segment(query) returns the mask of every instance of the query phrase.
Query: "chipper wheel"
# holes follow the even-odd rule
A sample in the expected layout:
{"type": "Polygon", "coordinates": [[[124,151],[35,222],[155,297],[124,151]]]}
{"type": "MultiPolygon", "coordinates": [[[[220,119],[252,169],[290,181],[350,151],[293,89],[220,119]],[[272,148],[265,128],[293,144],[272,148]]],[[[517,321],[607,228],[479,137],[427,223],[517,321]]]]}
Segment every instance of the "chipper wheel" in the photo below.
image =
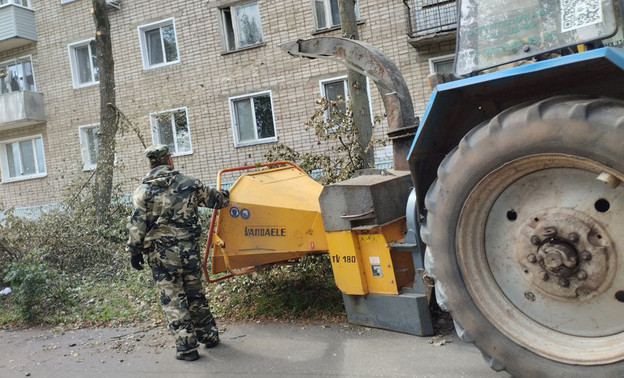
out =
{"type": "Polygon", "coordinates": [[[507,110],[472,130],[439,166],[437,179],[426,196],[427,217],[421,231],[424,242],[428,245],[427,268],[434,277],[442,307],[450,309],[461,338],[475,343],[495,370],[506,370],[515,377],[623,377],[624,370],[624,101],[603,98],[557,97],[507,110]]]}

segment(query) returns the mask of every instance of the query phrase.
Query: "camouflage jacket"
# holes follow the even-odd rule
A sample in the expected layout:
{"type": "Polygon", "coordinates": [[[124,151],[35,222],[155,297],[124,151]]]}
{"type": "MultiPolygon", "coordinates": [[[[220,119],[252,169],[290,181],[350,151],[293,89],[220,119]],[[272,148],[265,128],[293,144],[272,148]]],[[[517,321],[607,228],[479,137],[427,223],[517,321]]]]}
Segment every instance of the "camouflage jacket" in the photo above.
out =
{"type": "Polygon", "coordinates": [[[141,185],[136,189],[133,195],[133,211],[128,222],[129,236],[127,244],[127,249],[132,255],[147,252],[154,241],[165,243],[173,243],[179,240],[185,240],[197,238],[201,232],[201,226],[198,220],[198,206],[216,207],[220,194],[216,189],[205,186],[198,180],[180,173],[166,165],[162,165],[151,170],[143,180],[141,185]]]}

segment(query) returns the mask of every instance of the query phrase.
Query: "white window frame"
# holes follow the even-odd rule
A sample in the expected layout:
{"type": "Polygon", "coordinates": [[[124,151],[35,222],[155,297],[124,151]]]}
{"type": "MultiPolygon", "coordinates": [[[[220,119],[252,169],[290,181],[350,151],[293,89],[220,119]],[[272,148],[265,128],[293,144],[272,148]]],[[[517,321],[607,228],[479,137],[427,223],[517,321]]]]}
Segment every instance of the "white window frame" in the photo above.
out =
{"type": "Polygon", "coordinates": [[[142,57],[143,69],[147,70],[177,64],[181,61],[178,41],[175,20],[174,18],[169,18],[143,25],[137,27],[138,32],[142,57]],[[163,58],[164,59],[163,63],[154,64],[150,64],[150,60],[147,45],[146,32],[161,28],[170,25],[173,27],[177,59],[172,61],[166,61],[166,55],[165,48],[162,36],[162,32],[160,32],[160,36],[162,48],[163,58]]]}
{"type": "Polygon", "coordinates": [[[91,75],[92,80],[86,83],[80,83],[79,76],[79,70],[78,63],[76,57],[76,49],[81,47],[88,46],[89,50],[89,56],[92,56],[91,46],[91,42],[95,42],[93,38],[88,39],[72,43],[68,45],[68,50],[69,56],[72,75],[73,88],[75,89],[87,87],[99,84],[99,80],[96,80],[95,77],[93,63],[92,59],[89,60],[91,75]]]}
{"type": "Polygon", "coordinates": [[[451,62],[454,58],[454,54],[447,54],[449,55],[445,55],[429,58],[429,66],[430,74],[434,74],[438,72],[435,69],[435,64],[441,62],[451,60],[451,62]]]}
{"type": "MultiPolygon", "coordinates": [[[[30,92],[36,92],[36,87],[37,89],[36,83],[34,66],[34,62],[32,58],[32,55],[27,55],[10,60],[2,62],[0,62],[0,68],[9,66],[9,65],[13,64],[17,64],[18,60],[21,64],[25,61],[30,61],[33,78],[33,82],[34,90],[32,91],[27,91],[30,92]]],[[[23,86],[22,84],[19,91],[26,91],[23,86]]],[[[0,78],[0,80],[5,80],[2,78],[0,78]]]]}
{"type": "MultiPolygon", "coordinates": [[[[348,101],[350,97],[350,94],[348,86],[348,78],[347,74],[342,76],[333,77],[319,80],[320,95],[325,98],[327,98],[325,88],[325,84],[337,82],[342,80],[344,84],[345,93],[345,97],[344,101],[348,101]]],[[[366,89],[368,98],[370,115],[371,119],[371,124],[374,125],[374,121],[372,103],[371,95],[370,90],[370,85],[368,77],[366,77],[366,89]]],[[[324,116],[324,120],[327,121],[329,114],[326,113],[324,116]]]]}
{"type": "Polygon", "coordinates": [[[14,5],[30,9],[32,9],[32,5],[31,4],[32,0],[2,0],[2,2],[0,2],[0,7],[7,5],[14,5]],[[23,4],[26,3],[26,5],[23,4]]]}
{"type": "Polygon", "coordinates": [[[174,113],[183,111],[185,115],[188,130],[189,138],[189,151],[179,151],[177,136],[175,128],[172,123],[172,132],[175,149],[175,151],[170,151],[172,157],[182,156],[189,155],[193,154],[192,140],[191,131],[187,107],[180,107],[161,111],[150,113],[150,129],[152,136],[152,142],[154,145],[163,143],[159,139],[158,135],[155,131],[158,125],[156,118],[157,115],[169,113],[172,114],[172,122],[176,121],[175,120],[174,113]]]}
{"type": "Polygon", "coordinates": [[[43,136],[39,134],[20,138],[0,141],[0,165],[2,176],[2,182],[5,183],[39,178],[47,176],[47,172],[45,154],[45,149],[43,146],[43,136]],[[34,161],[37,173],[27,175],[23,175],[14,177],[10,177],[10,173],[7,154],[6,145],[9,144],[18,142],[29,141],[34,142],[37,138],[41,139],[42,147],[41,155],[42,153],[41,159],[43,162],[43,172],[40,172],[39,162],[39,158],[36,146],[33,149],[35,156],[34,161]]]}
{"type": "Polygon", "coordinates": [[[65,4],[70,3],[75,1],[77,0],[61,0],[61,4],[65,4]]]}
{"type": "Polygon", "coordinates": [[[264,36],[260,12],[259,1],[249,1],[225,7],[219,9],[221,21],[222,37],[224,49],[228,52],[252,47],[264,43],[264,36]],[[235,16],[236,9],[250,4],[255,4],[258,8],[258,15],[260,18],[260,23],[259,28],[261,39],[260,41],[250,45],[240,46],[238,44],[239,29],[237,20],[235,16]],[[230,41],[229,34],[230,28],[233,35],[233,41],[230,41]]]}
{"type": "MultiPolygon", "coordinates": [[[[314,24],[315,30],[320,31],[332,29],[340,27],[342,23],[334,24],[332,22],[331,4],[330,0],[313,0],[311,1],[314,18],[314,24]],[[319,27],[319,16],[317,13],[316,2],[322,2],[324,6],[325,16],[325,27],[319,27]]],[[[355,11],[356,21],[360,21],[359,8],[359,3],[355,0],[355,11]]]]}
{"type": "MultiPolygon", "coordinates": [[[[272,91],[263,91],[237,96],[230,97],[228,98],[234,143],[234,147],[242,147],[260,144],[275,142],[278,140],[277,135],[277,126],[275,120],[275,109],[273,101],[272,91]],[[240,141],[237,122],[236,111],[234,103],[243,99],[250,99],[268,94],[271,105],[271,113],[274,131],[274,136],[272,137],[259,139],[258,135],[255,111],[251,111],[254,125],[254,140],[250,141],[240,141]]],[[[252,109],[253,110],[253,101],[251,101],[252,109]]]]}
{"type": "Polygon", "coordinates": [[[99,129],[100,125],[99,123],[90,124],[79,126],[79,137],[80,141],[81,151],[83,162],[83,171],[90,171],[96,169],[97,165],[98,143],[97,138],[95,142],[96,146],[89,146],[89,141],[87,137],[87,130],[92,129],[99,129]],[[92,147],[95,148],[96,157],[96,161],[91,161],[90,156],[90,150],[92,147]]]}

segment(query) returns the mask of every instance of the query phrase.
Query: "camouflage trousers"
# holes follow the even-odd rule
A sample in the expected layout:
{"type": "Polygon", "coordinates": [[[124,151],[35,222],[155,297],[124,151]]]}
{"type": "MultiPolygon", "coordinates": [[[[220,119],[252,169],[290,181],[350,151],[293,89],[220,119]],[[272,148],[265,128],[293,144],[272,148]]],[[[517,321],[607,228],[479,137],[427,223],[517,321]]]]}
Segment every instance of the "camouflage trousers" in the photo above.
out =
{"type": "Polygon", "coordinates": [[[154,281],[160,297],[160,302],[170,329],[174,335],[177,351],[183,353],[192,352],[198,348],[198,343],[218,343],[218,328],[210,310],[208,301],[204,293],[201,278],[199,247],[196,240],[186,240],[173,244],[168,244],[155,243],[155,248],[148,254],[148,263],[151,268],[154,281]]]}

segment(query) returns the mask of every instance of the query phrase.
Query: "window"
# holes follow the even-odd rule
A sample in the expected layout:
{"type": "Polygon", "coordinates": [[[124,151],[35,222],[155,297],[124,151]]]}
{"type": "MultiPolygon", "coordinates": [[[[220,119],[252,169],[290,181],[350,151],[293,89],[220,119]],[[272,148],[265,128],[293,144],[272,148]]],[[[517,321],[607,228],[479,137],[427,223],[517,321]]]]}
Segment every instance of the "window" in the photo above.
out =
{"type": "Polygon", "coordinates": [[[2,171],[2,177],[3,181],[13,181],[30,178],[43,177],[46,173],[42,136],[38,136],[9,141],[0,142],[0,160],[2,171]]]}
{"type": "Polygon", "coordinates": [[[271,92],[264,92],[249,95],[230,98],[230,109],[233,127],[234,141],[236,147],[240,146],[277,141],[272,106],[271,92]]]}
{"type": "MultiPolygon", "coordinates": [[[[313,3],[317,30],[320,30],[332,28],[340,26],[340,22],[338,0],[314,0],[313,3]]],[[[357,1],[355,3],[355,11],[356,19],[359,20],[359,7],[357,1]]]]}
{"type": "Polygon", "coordinates": [[[69,3],[74,1],[76,0],[61,0],[61,4],[64,4],[69,3]]]}
{"type": "Polygon", "coordinates": [[[153,144],[164,144],[168,146],[173,156],[185,155],[192,153],[191,141],[187,110],[186,108],[179,108],[150,114],[152,138],[153,144]]]}
{"type": "Polygon", "coordinates": [[[144,70],[145,69],[155,68],[180,62],[178,50],[174,19],[172,18],[151,24],[138,27],[144,70]]]}
{"type": "MultiPolygon", "coordinates": [[[[345,101],[337,106],[345,114],[347,105],[346,102],[349,98],[349,92],[347,76],[342,76],[319,81],[321,96],[326,98],[329,101],[336,101],[342,100],[345,101]]],[[[369,100],[369,108],[371,111],[371,122],[373,122],[372,109],[369,82],[367,77],[366,82],[366,88],[369,100]]],[[[328,120],[330,114],[325,114],[325,119],[328,120]]]]}
{"type": "Polygon", "coordinates": [[[94,124],[92,125],[87,125],[79,127],[79,133],[83,163],[83,170],[94,170],[97,165],[98,143],[98,138],[97,134],[99,130],[99,124],[94,124]]]}
{"type": "MultiPolygon", "coordinates": [[[[341,100],[343,101],[337,105],[338,109],[344,114],[346,113],[346,109],[347,105],[346,102],[348,98],[348,92],[347,77],[341,77],[325,80],[321,80],[320,83],[321,91],[321,95],[329,101],[338,102],[341,100]]],[[[328,120],[330,117],[329,110],[325,115],[325,119],[328,120]]]]}
{"type": "Polygon", "coordinates": [[[438,73],[454,73],[454,55],[450,54],[452,55],[448,55],[431,58],[429,60],[430,72],[431,74],[438,73]]]}
{"type": "Polygon", "coordinates": [[[0,6],[4,5],[13,4],[22,6],[31,8],[29,7],[31,6],[30,1],[30,0],[0,0],[0,6]]]}
{"type": "Polygon", "coordinates": [[[99,71],[97,62],[95,42],[92,39],[79,42],[69,45],[69,51],[73,82],[73,87],[78,88],[93,85],[99,83],[99,71]]]}
{"type": "Polygon", "coordinates": [[[36,90],[35,86],[32,62],[30,58],[21,58],[6,62],[0,63],[0,94],[4,94],[17,91],[29,91],[33,92],[36,90]]]}
{"type": "Polygon", "coordinates": [[[230,51],[242,48],[263,42],[261,23],[259,9],[257,1],[250,3],[228,7],[221,10],[224,41],[226,51],[230,51]]]}

